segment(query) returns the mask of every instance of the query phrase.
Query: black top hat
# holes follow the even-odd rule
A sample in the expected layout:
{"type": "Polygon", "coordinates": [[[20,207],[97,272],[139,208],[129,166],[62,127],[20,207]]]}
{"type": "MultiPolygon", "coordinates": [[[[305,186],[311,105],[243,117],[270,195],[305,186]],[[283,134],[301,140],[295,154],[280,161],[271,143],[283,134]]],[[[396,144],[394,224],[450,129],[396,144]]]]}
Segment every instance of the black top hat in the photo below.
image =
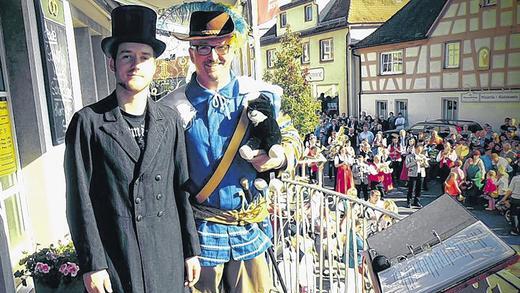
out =
{"type": "Polygon", "coordinates": [[[230,35],[234,32],[235,28],[234,22],[228,13],[223,11],[195,11],[191,14],[190,21],[190,26],[189,35],[174,33],[173,34],[177,39],[186,41],[222,37],[230,35]]]}
{"type": "Polygon", "coordinates": [[[147,44],[153,48],[155,56],[156,57],[160,56],[164,51],[166,47],[166,44],[156,38],[156,24],[157,14],[151,9],[143,6],[133,5],[127,5],[115,8],[111,13],[112,23],[112,36],[103,39],[101,45],[103,52],[110,57],[115,57],[115,51],[120,43],[127,42],[131,42],[147,44]]]}

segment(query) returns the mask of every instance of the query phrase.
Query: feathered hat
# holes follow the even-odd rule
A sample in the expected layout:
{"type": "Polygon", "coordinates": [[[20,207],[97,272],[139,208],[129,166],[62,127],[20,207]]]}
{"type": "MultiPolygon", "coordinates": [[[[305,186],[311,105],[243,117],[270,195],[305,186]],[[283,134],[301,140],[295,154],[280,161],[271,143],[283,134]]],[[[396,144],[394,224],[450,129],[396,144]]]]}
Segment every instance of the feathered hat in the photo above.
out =
{"type": "Polygon", "coordinates": [[[238,37],[245,37],[248,32],[248,27],[246,22],[242,16],[232,7],[221,3],[217,3],[209,1],[203,1],[199,2],[190,2],[176,5],[161,11],[158,22],[159,26],[164,28],[171,24],[177,24],[182,23],[189,19],[189,33],[170,32],[177,39],[186,41],[193,40],[212,38],[231,35],[235,34],[238,37]]]}

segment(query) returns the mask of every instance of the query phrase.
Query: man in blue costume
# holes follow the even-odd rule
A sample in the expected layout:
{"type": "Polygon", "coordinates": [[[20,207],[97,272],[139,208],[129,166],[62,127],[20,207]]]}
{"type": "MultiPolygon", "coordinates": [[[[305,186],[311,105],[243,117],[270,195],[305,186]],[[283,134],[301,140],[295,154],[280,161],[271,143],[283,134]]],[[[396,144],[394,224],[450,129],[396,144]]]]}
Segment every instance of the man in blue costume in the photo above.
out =
{"type": "Polygon", "coordinates": [[[269,292],[273,285],[264,254],[271,245],[270,232],[264,232],[263,228],[267,221],[267,211],[261,212],[262,217],[250,218],[248,211],[262,209],[266,207],[248,201],[244,195],[250,192],[256,197],[258,192],[252,184],[258,173],[267,171],[292,168],[301,143],[295,129],[286,125],[291,122],[278,119],[282,132],[282,144],[285,155],[280,158],[270,158],[265,152],[246,162],[236,151],[236,145],[243,145],[247,140],[249,132],[246,125],[245,133],[236,143],[235,135],[239,131],[243,110],[248,101],[262,94],[270,98],[276,117],[280,116],[281,88],[245,77],[236,77],[230,69],[236,50],[240,45],[240,37],[235,28],[235,22],[243,20],[225,11],[195,11],[191,14],[189,36],[175,36],[190,43],[189,53],[196,70],[189,83],[164,97],[161,102],[179,111],[184,120],[190,177],[190,181],[186,188],[192,195],[195,219],[202,251],[199,258],[202,268],[200,281],[195,285],[194,292],[221,292],[222,287],[226,292],[269,292]],[[235,151],[227,153],[235,145],[235,151]]]}

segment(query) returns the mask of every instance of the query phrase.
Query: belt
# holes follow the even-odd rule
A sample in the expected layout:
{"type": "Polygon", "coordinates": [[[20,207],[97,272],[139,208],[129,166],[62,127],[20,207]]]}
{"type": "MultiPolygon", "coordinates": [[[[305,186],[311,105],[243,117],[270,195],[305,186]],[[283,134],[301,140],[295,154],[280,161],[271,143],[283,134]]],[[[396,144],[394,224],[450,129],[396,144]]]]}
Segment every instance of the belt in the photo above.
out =
{"type": "Polygon", "coordinates": [[[264,221],[264,220],[269,214],[267,203],[264,198],[261,198],[256,202],[251,203],[247,209],[235,210],[222,210],[217,208],[206,206],[192,202],[192,206],[194,218],[198,220],[203,220],[215,223],[238,226],[243,226],[248,224],[259,223],[264,221]]]}

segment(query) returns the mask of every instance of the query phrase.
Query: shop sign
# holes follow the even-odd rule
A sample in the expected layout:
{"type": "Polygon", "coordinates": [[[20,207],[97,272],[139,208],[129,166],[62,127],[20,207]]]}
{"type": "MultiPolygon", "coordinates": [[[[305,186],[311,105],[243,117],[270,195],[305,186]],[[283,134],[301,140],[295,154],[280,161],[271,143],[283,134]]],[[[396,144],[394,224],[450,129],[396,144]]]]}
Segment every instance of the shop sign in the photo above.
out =
{"type": "Polygon", "coordinates": [[[62,0],[43,0],[34,2],[37,4],[38,26],[44,73],[44,77],[52,141],[53,145],[58,145],[63,143],[67,126],[71,119],[74,112],[74,104],[70,63],[69,61],[68,42],[64,18],[64,8],[62,0]]]}
{"type": "Polygon", "coordinates": [[[509,92],[499,91],[493,92],[481,92],[465,93],[461,94],[461,102],[472,102],[474,103],[479,102],[520,102],[520,92],[509,92]]]}
{"type": "Polygon", "coordinates": [[[308,70],[307,81],[313,82],[316,81],[323,81],[324,79],[324,69],[322,68],[313,68],[308,70]]]}
{"type": "Polygon", "coordinates": [[[17,169],[16,164],[16,156],[11,128],[11,119],[9,114],[8,101],[0,101],[0,177],[14,173],[17,169]]]}

